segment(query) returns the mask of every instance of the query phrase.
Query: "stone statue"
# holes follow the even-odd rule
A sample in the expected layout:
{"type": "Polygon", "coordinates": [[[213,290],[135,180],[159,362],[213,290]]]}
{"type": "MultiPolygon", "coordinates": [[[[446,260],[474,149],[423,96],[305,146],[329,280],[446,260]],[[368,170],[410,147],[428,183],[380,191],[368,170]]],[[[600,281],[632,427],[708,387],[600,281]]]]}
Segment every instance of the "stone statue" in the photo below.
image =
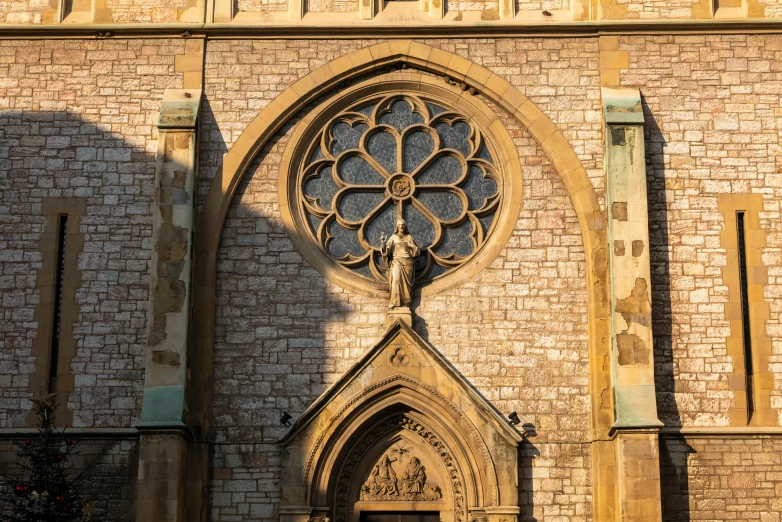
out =
{"type": "Polygon", "coordinates": [[[424,493],[424,487],[426,480],[425,468],[417,457],[412,457],[401,477],[401,493],[404,495],[420,495],[424,493]]]}
{"type": "Polygon", "coordinates": [[[378,496],[389,495],[398,495],[397,479],[396,474],[391,465],[392,460],[386,454],[374,467],[365,486],[368,490],[369,494],[378,496]]]}
{"type": "Polygon", "coordinates": [[[386,240],[385,234],[381,234],[381,253],[389,269],[390,296],[389,303],[389,308],[402,307],[409,307],[412,300],[412,293],[415,274],[415,261],[420,253],[420,249],[413,238],[408,232],[405,220],[401,219],[397,221],[394,234],[386,240]]]}

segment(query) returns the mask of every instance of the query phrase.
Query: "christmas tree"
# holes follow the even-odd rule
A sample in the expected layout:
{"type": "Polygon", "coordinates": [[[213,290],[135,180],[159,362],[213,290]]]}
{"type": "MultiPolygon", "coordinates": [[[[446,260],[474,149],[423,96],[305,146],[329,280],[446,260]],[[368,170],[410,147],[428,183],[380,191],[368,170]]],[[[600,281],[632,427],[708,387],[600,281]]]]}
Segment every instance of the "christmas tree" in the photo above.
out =
{"type": "Polygon", "coordinates": [[[17,452],[18,475],[14,477],[4,476],[0,496],[2,520],[12,522],[51,522],[92,521],[92,504],[84,501],[79,491],[81,475],[77,474],[73,461],[76,445],[73,440],[67,437],[65,431],[55,428],[54,419],[56,407],[55,393],[33,401],[39,424],[37,434],[26,439],[14,442],[17,452]]]}

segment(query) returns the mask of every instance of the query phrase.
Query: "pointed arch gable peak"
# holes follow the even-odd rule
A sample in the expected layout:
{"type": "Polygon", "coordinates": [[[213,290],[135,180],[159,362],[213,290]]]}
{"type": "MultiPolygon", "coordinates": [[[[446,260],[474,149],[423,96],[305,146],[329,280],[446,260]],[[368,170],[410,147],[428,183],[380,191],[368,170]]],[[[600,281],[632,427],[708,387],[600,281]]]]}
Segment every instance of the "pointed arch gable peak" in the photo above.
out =
{"type": "Polygon", "coordinates": [[[423,454],[432,449],[457,483],[443,496],[453,499],[456,506],[444,520],[455,522],[466,522],[466,510],[511,504],[517,495],[517,448],[524,439],[493,406],[456,371],[441,354],[404,323],[396,321],[370,350],[302,414],[290,431],[279,443],[283,452],[283,485],[284,509],[325,506],[337,521],[353,520],[344,514],[358,498],[345,498],[348,483],[356,485],[352,470],[374,464],[370,447],[388,447],[400,436],[407,439],[416,454],[423,454]]]}
{"type": "Polygon", "coordinates": [[[294,440],[304,435],[312,423],[321,431],[327,431],[350,410],[378,396],[383,396],[400,388],[406,388],[409,393],[401,395],[400,399],[404,404],[406,395],[417,395],[459,412],[477,428],[489,424],[501,435],[507,444],[516,445],[524,440],[520,433],[510,426],[504,416],[473,387],[440,353],[403,322],[397,321],[388,328],[375,345],[355,363],[306,410],[279,443],[285,446],[295,444],[294,440]]]}

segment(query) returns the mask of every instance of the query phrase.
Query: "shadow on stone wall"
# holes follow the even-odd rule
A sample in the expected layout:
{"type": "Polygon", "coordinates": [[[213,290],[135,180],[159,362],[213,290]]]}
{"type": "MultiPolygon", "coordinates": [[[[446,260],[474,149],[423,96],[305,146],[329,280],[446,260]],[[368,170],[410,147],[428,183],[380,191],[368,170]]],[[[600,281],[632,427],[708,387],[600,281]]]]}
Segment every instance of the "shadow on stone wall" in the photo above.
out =
{"type": "MultiPolygon", "coordinates": [[[[281,452],[276,443],[290,429],[279,422],[283,413],[291,414],[291,424],[334,382],[329,378],[342,373],[342,358],[334,350],[326,352],[326,336],[336,332],[327,326],[344,321],[351,309],[340,301],[324,277],[303,260],[283,224],[277,208],[277,167],[285,138],[299,118],[290,123],[265,145],[253,162],[237,190],[225,221],[218,254],[215,324],[213,415],[213,440],[210,463],[209,508],[210,520],[279,521],[281,452]]],[[[207,168],[214,169],[225,147],[208,104],[202,106],[203,123],[209,128],[208,149],[213,156],[207,168]]]]}
{"type": "Polygon", "coordinates": [[[72,438],[79,441],[78,454],[74,459],[77,471],[85,470],[84,494],[95,501],[95,514],[103,520],[135,522],[138,467],[138,439],[89,434],[90,428],[131,428],[140,415],[144,374],[143,359],[146,342],[146,316],[150,251],[146,244],[151,236],[155,154],[144,151],[143,140],[130,141],[127,137],[111,132],[109,124],[101,125],[70,112],[38,111],[8,111],[0,113],[0,244],[4,245],[0,261],[0,292],[6,312],[2,322],[5,359],[0,366],[0,391],[4,432],[0,437],[0,473],[13,474],[18,460],[11,440],[29,436],[25,430],[30,406],[30,375],[41,369],[32,345],[39,334],[37,307],[51,303],[50,296],[42,295],[51,288],[41,288],[38,272],[42,266],[40,235],[49,232],[42,208],[44,199],[85,200],[87,213],[79,219],[79,230],[84,236],[84,245],[77,257],[78,281],[74,297],[62,307],[78,305],[79,316],[72,324],[61,327],[62,336],[72,331],[75,349],[69,365],[76,382],[66,386],[67,403],[73,410],[73,420],[82,433],[72,432],[72,438]]]}
{"type": "MultiPolygon", "coordinates": [[[[642,97],[645,122],[645,142],[647,169],[651,276],[653,293],[652,300],[656,397],[659,418],[667,428],[679,428],[683,425],[675,398],[676,388],[672,347],[674,332],[671,298],[671,279],[670,266],[671,246],[669,240],[668,207],[665,171],[665,150],[667,143],[646,100],[642,97]]],[[[683,437],[660,437],[660,460],[662,517],[664,521],[690,521],[689,498],[689,479],[687,463],[688,457],[695,450],[687,445],[683,437]]]]}

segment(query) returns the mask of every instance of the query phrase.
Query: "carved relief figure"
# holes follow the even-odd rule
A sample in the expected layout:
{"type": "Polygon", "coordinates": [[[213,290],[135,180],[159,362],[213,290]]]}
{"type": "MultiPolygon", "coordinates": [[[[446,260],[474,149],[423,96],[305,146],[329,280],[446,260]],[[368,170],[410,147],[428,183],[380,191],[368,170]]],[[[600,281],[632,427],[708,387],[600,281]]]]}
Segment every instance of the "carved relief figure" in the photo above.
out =
{"type": "Polygon", "coordinates": [[[419,458],[412,456],[406,465],[400,471],[402,476],[397,478],[397,473],[392,467],[392,462],[396,462],[396,459],[391,459],[386,453],[373,468],[368,478],[361,488],[360,493],[360,500],[365,501],[435,501],[442,498],[442,493],[437,483],[427,483],[426,468],[422,464],[419,458]]]}
{"type": "Polygon", "coordinates": [[[389,308],[405,306],[409,307],[412,300],[412,292],[415,275],[415,261],[420,253],[420,249],[413,238],[408,232],[405,220],[401,219],[396,222],[395,233],[386,240],[385,234],[381,234],[381,253],[389,269],[389,277],[390,291],[389,308]]]}
{"type": "Polygon", "coordinates": [[[368,492],[373,495],[397,495],[398,491],[396,474],[391,465],[392,460],[386,454],[374,467],[367,482],[368,486],[368,492]]]}
{"type": "Polygon", "coordinates": [[[417,457],[412,457],[401,477],[401,492],[403,495],[412,494],[416,495],[424,493],[424,486],[426,479],[425,468],[417,457]]]}

